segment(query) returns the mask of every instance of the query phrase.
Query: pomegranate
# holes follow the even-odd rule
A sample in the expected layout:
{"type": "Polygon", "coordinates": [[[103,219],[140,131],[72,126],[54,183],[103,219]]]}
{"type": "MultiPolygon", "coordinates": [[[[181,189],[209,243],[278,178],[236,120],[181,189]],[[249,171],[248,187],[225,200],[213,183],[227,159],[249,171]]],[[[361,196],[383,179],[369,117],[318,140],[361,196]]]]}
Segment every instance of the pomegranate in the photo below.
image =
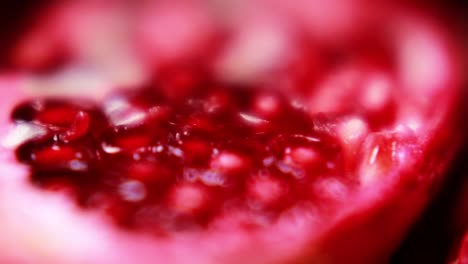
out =
{"type": "Polygon", "coordinates": [[[2,76],[0,113],[0,175],[0,260],[11,263],[380,263],[387,261],[412,223],[436,191],[461,139],[455,116],[460,92],[456,50],[449,36],[430,18],[391,4],[375,5],[356,0],[334,0],[324,6],[317,1],[286,4],[281,1],[258,1],[247,3],[225,1],[202,4],[183,1],[136,5],[110,1],[87,1],[71,4],[58,4],[46,12],[42,21],[21,39],[12,59],[27,72],[2,76]]]}

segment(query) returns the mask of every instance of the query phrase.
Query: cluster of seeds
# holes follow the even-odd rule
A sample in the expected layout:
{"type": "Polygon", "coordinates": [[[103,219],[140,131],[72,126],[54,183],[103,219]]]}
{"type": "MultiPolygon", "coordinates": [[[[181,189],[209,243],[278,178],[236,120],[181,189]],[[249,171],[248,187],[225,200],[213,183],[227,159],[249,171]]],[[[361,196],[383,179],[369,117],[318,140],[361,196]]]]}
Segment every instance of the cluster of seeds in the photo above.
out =
{"type": "Polygon", "coordinates": [[[263,90],[223,87],[213,85],[179,96],[169,96],[160,89],[152,87],[116,92],[99,104],[88,102],[57,99],[37,99],[20,104],[13,112],[12,117],[16,122],[33,126],[41,132],[17,148],[17,158],[31,168],[31,181],[44,189],[65,192],[76,200],[79,206],[102,211],[121,226],[165,234],[170,231],[193,229],[227,223],[248,228],[254,228],[270,223],[295,206],[314,202],[323,193],[316,183],[322,179],[334,179],[344,176],[343,154],[338,140],[328,132],[315,129],[315,124],[309,113],[278,92],[263,90]]]}

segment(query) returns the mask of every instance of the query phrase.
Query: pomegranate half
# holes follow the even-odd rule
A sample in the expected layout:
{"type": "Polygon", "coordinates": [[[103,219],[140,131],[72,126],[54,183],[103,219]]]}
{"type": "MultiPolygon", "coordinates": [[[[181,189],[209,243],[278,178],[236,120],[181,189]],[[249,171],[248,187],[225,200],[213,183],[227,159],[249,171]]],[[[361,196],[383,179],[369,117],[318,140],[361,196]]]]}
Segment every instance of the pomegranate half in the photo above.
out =
{"type": "Polygon", "coordinates": [[[21,39],[12,59],[26,71],[1,76],[0,85],[0,134],[2,141],[0,156],[0,260],[7,263],[385,263],[416,218],[434,194],[459,145],[461,136],[457,126],[456,112],[460,92],[457,53],[449,37],[432,18],[388,4],[372,5],[365,1],[335,0],[328,4],[301,1],[296,4],[259,0],[249,4],[213,1],[208,7],[186,2],[151,4],[142,8],[119,3],[91,2],[59,5],[46,12],[42,21],[21,39]],[[58,68],[49,69],[57,57],[64,58],[58,68]],[[31,74],[42,65],[49,70],[41,75],[31,74]]]}

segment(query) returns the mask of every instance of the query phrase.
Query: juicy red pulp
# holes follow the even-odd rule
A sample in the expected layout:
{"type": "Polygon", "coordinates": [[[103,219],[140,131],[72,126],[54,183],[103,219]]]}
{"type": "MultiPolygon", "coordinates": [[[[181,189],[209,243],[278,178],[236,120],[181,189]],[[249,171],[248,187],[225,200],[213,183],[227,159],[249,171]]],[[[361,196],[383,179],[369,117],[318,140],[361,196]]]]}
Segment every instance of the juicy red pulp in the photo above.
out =
{"type": "Polygon", "coordinates": [[[74,198],[80,207],[103,211],[121,226],[163,235],[175,230],[189,230],[227,225],[245,228],[258,228],[273,222],[296,207],[317,204],[327,196],[318,181],[333,180],[350,189],[358,183],[346,163],[340,142],[327,124],[329,118],[322,114],[312,116],[296,103],[278,92],[250,88],[244,89],[207,84],[203,89],[197,88],[179,97],[167,96],[162,89],[151,87],[111,94],[101,105],[87,102],[53,99],[37,99],[18,105],[11,115],[16,123],[33,125],[40,133],[17,148],[17,158],[30,167],[32,182],[44,189],[64,192],[74,198]]]}

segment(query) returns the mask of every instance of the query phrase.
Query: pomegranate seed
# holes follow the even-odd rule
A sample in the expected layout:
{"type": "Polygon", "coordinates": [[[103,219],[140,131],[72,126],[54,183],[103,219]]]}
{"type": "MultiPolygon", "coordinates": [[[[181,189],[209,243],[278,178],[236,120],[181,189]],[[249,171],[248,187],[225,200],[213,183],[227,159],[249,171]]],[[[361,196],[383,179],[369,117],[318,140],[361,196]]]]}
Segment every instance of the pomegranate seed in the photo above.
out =
{"type": "Polygon", "coordinates": [[[75,119],[77,115],[77,110],[75,109],[69,108],[65,106],[59,107],[61,106],[56,106],[58,107],[54,107],[44,110],[46,111],[41,111],[37,117],[37,120],[41,122],[42,123],[49,124],[57,126],[71,126],[75,120],[75,119]]]}
{"type": "Polygon", "coordinates": [[[238,154],[229,152],[223,152],[213,159],[211,163],[211,167],[215,169],[220,170],[226,173],[232,173],[241,172],[247,170],[248,163],[247,160],[238,154]]]}
{"type": "Polygon", "coordinates": [[[75,117],[75,119],[70,129],[65,132],[65,133],[61,135],[60,139],[64,141],[70,141],[75,140],[83,136],[87,133],[90,126],[90,119],[89,115],[85,112],[81,111],[79,111],[75,117]]]}
{"type": "Polygon", "coordinates": [[[339,122],[337,129],[337,134],[341,144],[343,150],[343,154],[347,163],[346,165],[350,171],[352,171],[358,158],[357,151],[359,150],[360,146],[366,137],[369,133],[369,129],[367,125],[362,118],[356,117],[352,117],[350,118],[339,122]]]}
{"type": "Polygon", "coordinates": [[[347,192],[349,191],[349,187],[350,183],[345,184],[345,182],[341,181],[335,177],[331,177],[329,178],[321,179],[314,183],[314,189],[311,191],[315,194],[321,199],[325,199],[329,201],[333,200],[334,201],[343,201],[347,196],[347,192]]]}
{"type": "Polygon", "coordinates": [[[203,210],[207,203],[209,199],[207,196],[207,192],[199,186],[191,184],[182,184],[174,187],[170,195],[169,201],[170,207],[181,213],[192,213],[203,210]]]}
{"type": "Polygon", "coordinates": [[[200,140],[190,139],[192,140],[186,140],[183,144],[183,148],[185,154],[186,152],[186,158],[189,163],[202,163],[208,161],[212,154],[212,149],[207,143],[200,140]]]}
{"type": "Polygon", "coordinates": [[[139,127],[134,129],[123,127],[118,127],[107,132],[107,135],[104,135],[102,140],[105,147],[104,152],[107,149],[111,149],[111,151],[128,150],[133,150],[150,145],[153,140],[154,135],[148,134],[144,127],[139,127]]]}
{"type": "Polygon", "coordinates": [[[283,183],[278,180],[271,177],[260,175],[262,176],[253,178],[248,187],[248,191],[249,197],[251,197],[255,202],[259,202],[263,205],[270,206],[274,204],[278,201],[285,196],[287,191],[284,183],[283,183]]]}
{"type": "Polygon", "coordinates": [[[282,107],[281,103],[279,98],[274,95],[270,94],[259,94],[254,100],[254,106],[255,112],[264,117],[269,118],[273,117],[281,113],[281,111],[284,111],[284,107],[282,107]]]}
{"type": "Polygon", "coordinates": [[[56,167],[69,166],[71,170],[83,170],[87,169],[87,165],[82,161],[84,154],[71,147],[65,146],[53,145],[52,147],[48,148],[41,149],[34,152],[31,157],[33,162],[39,166],[43,167],[52,168],[56,167]]]}
{"type": "Polygon", "coordinates": [[[138,181],[132,180],[131,181],[127,181],[123,183],[119,186],[119,192],[123,200],[125,200],[131,202],[138,202],[143,200],[146,196],[146,188],[143,183],[142,183],[138,181]]]}
{"type": "Polygon", "coordinates": [[[418,148],[414,138],[411,136],[400,134],[397,132],[392,133],[372,135],[373,136],[368,137],[364,143],[364,157],[360,166],[360,174],[361,180],[364,185],[377,179],[381,175],[386,175],[391,170],[404,164],[409,165],[409,160],[418,160],[413,156],[418,154],[418,148]],[[405,141],[405,145],[401,144],[405,141]]]}
{"type": "Polygon", "coordinates": [[[300,147],[298,147],[293,149],[288,153],[286,158],[284,159],[288,162],[289,161],[300,166],[306,167],[310,167],[312,166],[320,163],[320,155],[317,151],[312,148],[300,147]]]}
{"type": "Polygon", "coordinates": [[[372,76],[367,79],[363,85],[363,91],[361,95],[361,104],[366,108],[373,111],[377,111],[381,109],[387,105],[391,99],[392,94],[392,84],[390,80],[385,76],[381,74],[380,75],[376,74],[376,76],[372,76]]]}
{"type": "Polygon", "coordinates": [[[166,181],[170,178],[170,174],[164,166],[155,162],[149,161],[136,161],[131,163],[128,167],[128,177],[134,179],[139,180],[143,182],[149,183],[156,182],[162,182],[166,181]]]}

